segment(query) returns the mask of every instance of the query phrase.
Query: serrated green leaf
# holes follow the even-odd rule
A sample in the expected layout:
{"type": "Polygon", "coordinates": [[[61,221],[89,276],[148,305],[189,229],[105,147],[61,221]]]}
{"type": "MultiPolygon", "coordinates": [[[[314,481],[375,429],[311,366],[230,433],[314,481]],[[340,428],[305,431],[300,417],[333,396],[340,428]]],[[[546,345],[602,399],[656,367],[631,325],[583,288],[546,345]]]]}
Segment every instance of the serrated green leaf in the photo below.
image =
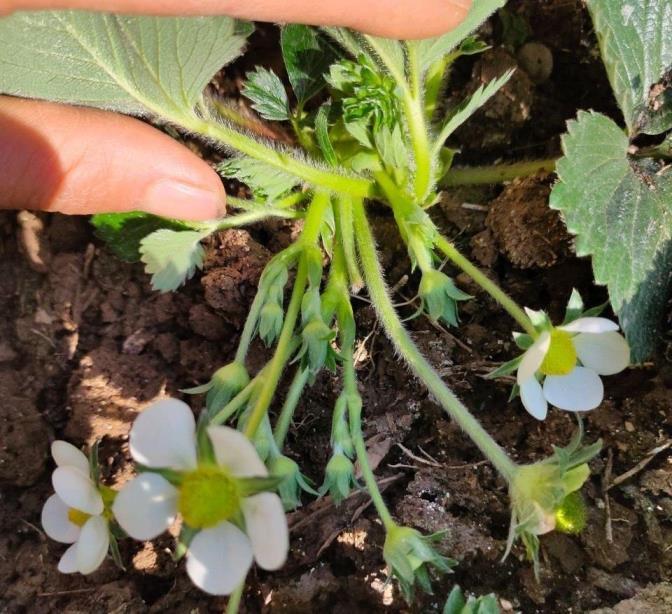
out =
{"type": "Polygon", "coordinates": [[[461,103],[449,116],[445,121],[440,131],[437,141],[437,146],[442,146],[446,139],[460,126],[469,119],[472,115],[492,98],[510,79],[515,70],[509,70],[500,76],[481,86],[477,89],[471,97],[461,103]]]}
{"type": "Polygon", "coordinates": [[[163,229],[152,233],[142,240],[140,249],[142,261],[146,264],[146,272],[152,275],[152,287],[160,292],[174,291],[187,280],[191,278],[197,269],[202,267],[205,254],[200,242],[209,232],[189,231],[176,231],[163,229]]]}
{"type": "Polygon", "coordinates": [[[180,115],[194,107],[208,82],[217,71],[240,54],[253,26],[225,17],[187,18],[125,16],[79,11],[19,12],[0,20],[0,93],[96,107],[134,114],[180,115]]]}
{"type": "Polygon", "coordinates": [[[284,195],[301,181],[295,177],[285,173],[278,169],[256,159],[241,156],[224,161],[218,166],[218,170],[221,175],[228,178],[234,178],[246,184],[257,198],[273,201],[284,195]]]}
{"type": "Polygon", "coordinates": [[[495,11],[505,5],[507,0],[480,0],[473,3],[471,10],[463,22],[450,32],[444,35],[419,41],[417,45],[418,55],[421,60],[423,69],[429,68],[432,64],[457,47],[467,36],[473,32],[495,11]]]}
{"type": "Polygon", "coordinates": [[[159,229],[184,230],[191,229],[191,225],[187,222],[165,218],[141,212],[131,212],[127,213],[109,213],[92,215],[91,222],[95,229],[95,234],[102,240],[106,242],[111,250],[121,259],[130,262],[137,262],[140,258],[140,242],[145,236],[159,229]]]}
{"type": "Polygon", "coordinates": [[[325,85],[324,75],[336,57],[336,53],[332,46],[320,37],[319,31],[306,25],[292,24],[283,27],[281,31],[281,47],[285,65],[289,79],[300,106],[319,93],[325,85]]]}
{"type": "Polygon", "coordinates": [[[252,101],[252,108],[260,114],[263,118],[274,121],[284,121],[288,119],[290,113],[289,102],[285,88],[279,77],[273,71],[258,66],[255,70],[246,74],[246,80],[242,92],[245,97],[252,101]]]}
{"type": "Polygon", "coordinates": [[[576,251],[579,256],[592,255],[596,283],[607,285],[612,305],[617,312],[631,347],[633,362],[639,362],[650,355],[657,341],[662,312],[669,293],[672,262],[672,173],[649,160],[635,160],[628,157],[629,141],[627,135],[611,120],[602,114],[579,112],[578,120],[569,122],[568,133],[563,138],[564,157],[556,164],[559,180],[551,195],[551,206],[562,212],[569,230],[576,235],[576,251]]]}
{"type": "Polygon", "coordinates": [[[331,103],[327,102],[322,105],[318,111],[315,118],[315,136],[319,147],[325,160],[330,166],[335,167],[338,165],[338,159],[329,135],[329,115],[331,108],[331,103]]]}
{"type": "Polygon", "coordinates": [[[587,0],[612,88],[623,113],[631,136],[643,132],[647,134],[659,134],[672,127],[672,92],[668,83],[666,101],[661,99],[660,109],[652,109],[650,97],[652,86],[660,82],[672,66],[672,3],[668,0],[587,0]]]}

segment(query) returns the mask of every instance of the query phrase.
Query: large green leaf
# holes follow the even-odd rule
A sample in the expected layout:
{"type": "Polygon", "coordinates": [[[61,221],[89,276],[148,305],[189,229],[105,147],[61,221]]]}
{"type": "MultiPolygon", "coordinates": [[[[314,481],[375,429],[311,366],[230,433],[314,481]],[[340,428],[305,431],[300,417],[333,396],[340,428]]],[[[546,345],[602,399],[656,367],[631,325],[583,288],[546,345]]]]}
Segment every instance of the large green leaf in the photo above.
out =
{"type": "Polygon", "coordinates": [[[613,308],[618,312],[632,349],[633,361],[640,361],[648,357],[655,346],[662,314],[670,289],[672,258],[672,171],[651,160],[632,159],[628,156],[629,140],[623,130],[606,116],[596,113],[579,112],[578,120],[569,122],[568,133],[563,138],[564,157],[556,164],[560,182],[553,188],[550,206],[562,212],[569,230],[576,235],[576,252],[578,256],[592,255],[596,283],[607,284],[613,308]]]}
{"type": "Polygon", "coordinates": [[[324,75],[336,57],[335,49],[329,43],[321,37],[319,31],[308,26],[297,24],[290,24],[282,28],[281,35],[281,49],[288,77],[300,106],[317,94],[326,84],[324,75]]]}
{"type": "Polygon", "coordinates": [[[456,48],[467,36],[473,32],[495,11],[505,5],[507,0],[475,0],[469,13],[463,22],[450,32],[441,36],[427,39],[412,44],[417,44],[417,52],[421,61],[423,68],[427,69],[435,62],[456,48]]]}
{"type": "Polygon", "coordinates": [[[206,84],[219,69],[240,54],[252,26],[226,17],[186,18],[124,16],[77,11],[20,12],[0,20],[0,93],[98,107],[133,114],[157,114],[169,117],[190,111],[199,99],[206,84]]]}
{"type": "Polygon", "coordinates": [[[658,134],[672,127],[672,89],[668,83],[666,92],[652,91],[652,87],[660,82],[672,68],[672,2],[668,0],[587,0],[611,84],[624,116],[631,135],[639,133],[658,134]]]}

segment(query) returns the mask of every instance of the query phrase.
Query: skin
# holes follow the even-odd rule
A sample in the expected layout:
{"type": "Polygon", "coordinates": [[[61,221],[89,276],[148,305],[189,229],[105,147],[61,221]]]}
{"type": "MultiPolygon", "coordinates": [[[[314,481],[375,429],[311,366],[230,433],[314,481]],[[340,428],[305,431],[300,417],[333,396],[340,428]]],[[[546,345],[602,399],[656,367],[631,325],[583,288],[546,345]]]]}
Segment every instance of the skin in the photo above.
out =
{"type": "MultiPolygon", "coordinates": [[[[225,211],[225,193],[219,177],[204,161],[166,135],[135,119],[107,112],[0,96],[0,208],[25,208],[74,214],[137,210],[173,217],[207,219],[219,216],[225,211]]],[[[439,35],[457,26],[467,14],[472,0],[335,0],[326,3],[313,0],[106,0],[3,0],[0,14],[18,10],[75,8],[134,13],[176,15],[223,14],[252,20],[347,26],[377,35],[403,39],[413,39],[439,35]]]]}

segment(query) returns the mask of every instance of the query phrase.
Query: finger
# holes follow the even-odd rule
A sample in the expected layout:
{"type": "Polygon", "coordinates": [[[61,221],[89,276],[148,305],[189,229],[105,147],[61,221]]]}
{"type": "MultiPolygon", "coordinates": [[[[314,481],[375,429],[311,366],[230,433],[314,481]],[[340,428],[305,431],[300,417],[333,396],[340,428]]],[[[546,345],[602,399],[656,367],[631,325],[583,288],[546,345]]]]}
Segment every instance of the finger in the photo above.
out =
{"type": "Polygon", "coordinates": [[[328,1],[312,0],[164,0],[160,2],[153,0],[9,0],[8,5],[9,10],[29,9],[64,8],[90,9],[131,13],[170,14],[223,14],[244,19],[277,22],[303,23],[317,25],[347,26],[377,35],[398,38],[422,38],[442,34],[452,29],[463,20],[472,4],[472,0],[332,0],[328,1]]]}
{"type": "Polygon", "coordinates": [[[207,164],[176,141],[138,120],[107,112],[0,96],[0,208],[20,208],[55,211],[71,214],[141,210],[170,217],[199,220],[216,218],[224,212],[225,194],[222,183],[217,175],[207,164]]]}

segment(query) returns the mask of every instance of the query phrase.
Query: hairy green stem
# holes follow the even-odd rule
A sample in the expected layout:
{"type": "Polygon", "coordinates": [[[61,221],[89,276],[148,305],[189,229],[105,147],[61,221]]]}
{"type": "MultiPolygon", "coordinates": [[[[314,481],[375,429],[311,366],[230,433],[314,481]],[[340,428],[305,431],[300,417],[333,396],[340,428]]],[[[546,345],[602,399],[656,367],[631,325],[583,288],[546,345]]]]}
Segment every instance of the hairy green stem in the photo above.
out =
{"type": "Polygon", "coordinates": [[[358,292],[363,286],[363,281],[356,258],[356,253],[353,224],[353,206],[352,197],[348,195],[337,195],[334,210],[335,221],[338,234],[343,251],[346,264],[350,287],[354,292],[358,292]]]}
{"type": "Polygon", "coordinates": [[[495,283],[491,280],[467,258],[449,241],[445,237],[438,235],[435,239],[435,246],[456,265],[470,277],[499,303],[524,330],[528,334],[535,340],[539,335],[532,322],[523,309],[506,293],[495,283]]]}
{"type": "MultiPolygon", "coordinates": [[[[252,440],[256,431],[267,412],[278,385],[280,377],[289,358],[289,352],[307,281],[307,266],[305,258],[301,258],[299,264],[292,293],[274,355],[268,366],[268,372],[265,376],[254,407],[245,426],[245,435],[252,440]]],[[[313,245],[317,242],[325,211],[330,203],[329,195],[320,191],[315,195],[307,213],[301,237],[298,242],[300,246],[313,245]]]]}
{"type": "Polygon", "coordinates": [[[275,442],[280,451],[283,449],[284,443],[292,421],[294,413],[304,389],[310,377],[310,370],[299,367],[296,372],[289,389],[282,408],[277,420],[274,432],[274,436],[275,442]]]}
{"type": "Polygon", "coordinates": [[[329,190],[346,193],[356,196],[367,197],[373,194],[373,183],[362,177],[350,176],[327,170],[301,158],[287,150],[275,149],[224,124],[206,120],[193,115],[176,118],[171,118],[177,124],[192,132],[221,143],[239,152],[266,163],[287,173],[294,175],[311,184],[329,190]]]}
{"type": "Polygon", "coordinates": [[[367,489],[378,514],[387,532],[396,525],[384,501],[369,461],[361,425],[361,400],[357,388],[353,357],[352,347],[342,348],[344,363],[344,389],[347,395],[358,399],[358,403],[348,402],[350,432],[355,449],[360,470],[367,489]]]}
{"type": "Polygon", "coordinates": [[[513,180],[519,177],[524,177],[534,175],[540,172],[554,172],[557,159],[544,159],[510,164],[476,167],[452,167],[439,182],[442,187],[452,187],[464,185],[480,185],[495,184],[513,180]]]}
{"type": "Polygon", "coordinates": [[[362,268],[367,287],[381,322],[388,336],[404,359],[448,413],[467,434],[482,452],[493,464],[507,481],[511,480],[517,466],[497,443],[483,428],[464,405],[445,384],[419,350],[400,320],[388,293],[376,252],[375,241],[369,225],[363,205],[356,203],[354,210],[355,230],[362,268]]]}

